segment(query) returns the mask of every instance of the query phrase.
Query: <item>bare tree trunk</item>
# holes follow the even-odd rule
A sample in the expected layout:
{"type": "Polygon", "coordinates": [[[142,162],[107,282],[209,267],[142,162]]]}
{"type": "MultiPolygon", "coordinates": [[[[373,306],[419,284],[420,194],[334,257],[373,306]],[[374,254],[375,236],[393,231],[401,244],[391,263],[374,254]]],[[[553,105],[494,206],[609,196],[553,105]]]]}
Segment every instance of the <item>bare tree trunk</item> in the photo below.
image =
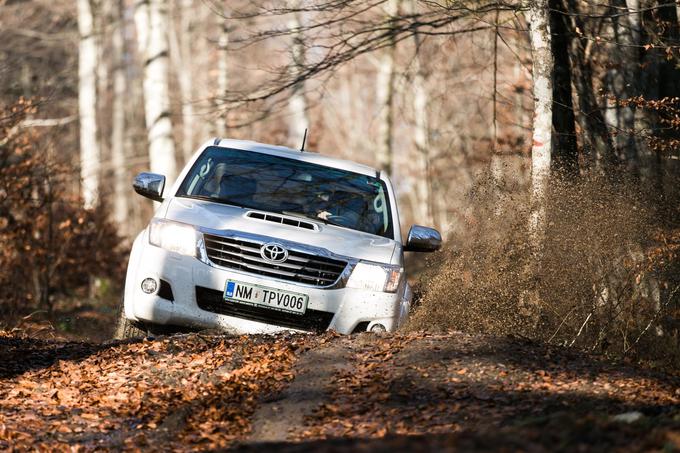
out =
{"type": "MultiPolygon", "coordinates": [[[[390,44],[385,50],[381,58],[378,69],[376,93],[380,113],[379,120],[379,135],[376,159],[378,168],[390,174],[392,170],[393,154],[393,129],[394,119],[393,102],[395,87],[395,66],[396,44],[392,35],[390,44]]],[[[387,0],[386,7],[386,18],[390,25],[398,13],[400,0],[387,0]]]]}
{"type": "Polygon", "coordinates": [[[640,63],[639,54],[635,40],[639,35],[639,29],[635,32],[631,27],[631,22],[624,16],[619,15],[624,11],[630,13],[625,0],[610,0],[612,12],[612,24],[615,42],[612,52],[612,58],[615,63],[605,76],[605,88],[608,94],[606,119],[610,127],[617,131],[614,139],[616,151],[620,161],[625,163],[629,170],[637,173],[639,156],[634,133],[635,129],[635,111],[633,107],[620,105],[618,101],[627,100],[639,94],[638,83],[638,67],[640,63]]]}
{"type": "MultiPolygon", "coordinates": [[[[97,67],[96,71],[97,85],[97,120],[98,138],[100,150],[100,161],[106,163],[110,158],[109,140],[110,136],[111,96],[109,88],[110,74],[112,70],[109,55],[110,51],[108,39],[110,35],[110,25],[113,21],[113,11],[114,1],[90,0],[94,13],[95,38],[97,49],[97,67]]],[[[104,164],[100,171],[101,185],[108,184],[110,176],[107,168],[104,164]]]]}
{"type": "Polygon", "coordinates": [[[572,14],[569,32],[574,34],[576,38],[572,40],[570,48],[570,65],[572,73],[571,79],[578,99],[578,112],[576,118],[582,131],[583,149],[584,154],[596,170],[603,173],[610,171],[617,161],[613,145],[606,121],[597,101],[593,84],[593,74],[591,52],[593,42],[583,38],[580,34],[585,28],[583,21],[578,14],[580,9],[577,0],[568,0],[569,10],[572,14]]]}
{"type": "MultiPolygon", "coordinates": [[[[305,129],[309,128],[309,122],[307,101],[305,95],[305,87],[303,81],[299,81],[293,86],[288,105],[289,113],[289,127],[288,142],[291,147],[300,147],[303,141],[305,129]]],[[[304,38],[301,28],[300,12],[293,11],[288,25],[293,37],[292,50],[292,59],[293,77],[297,77],[300,71],[305,66],[305,45],[304,38]]],[[[299,9],[300,4],[300,0],[290,0],[290,8],[294,10],[299,9]]]]}
{"type": "Polygon", "coordinates": [[[99,179],[101,154],[97,133],[97,117],[96,112],[97,90],[96,79],[97,57],[97,46],[94,33],[94,19],[92,5],[90,0],[78,0],[77,4],[78,14],[78,25],[80,38],[79,51],[79,106],[80,128],[80,171],[82,183],[81,191],[85,208],[94,208],[98,202],[99,179]]]}
{"type": "Polygon", "coordinates": [[[112,31],[113,73],[112,129],[111,138],[111,160],[113,168],[114,184],[113,216],[123,234],[127,235],[129,231],[128,224],[128,199],[127,188],[129,183],[127,175],[127,163],[125,157],[125,101],[127,86],[125,67],[124,24],[124,0],[116,0],[115,5],[115,14],[112,31]]]}
{"type": "Polygon", "coordinates": [[[227,134],[227,115],[223,98],[227,93],[229,86],[229,67],[228,56],[229,34],[228,21],[226,17],[226,11],[223,11],[223,17],[218,17],[218,25],[221,30],[218,43],[218,59],[217,102],[218,112],[217,125],[217,135],[224,138],[227,134]]]}
{"type": "Polygon", "coordinates": [[[569,57],[569,43],[570,37],[567,32],[566,22],[567,18],[563,13],[567,10],[562,0],[549,0],[550,10],[550,25],[552,33],[552,40],[551,44],[554,61],[553,102],[553,126],[555,135],[552,165],[553,169],[566,176],[573,177],[578,175],[579,169],[574,110],[572,101],[571,72],[569,57]]]}
{"type": "Polygon", "coordinates": [[[145,115],[151,171],[165,175],[168,181],[168,185],[172,183],[176,176],[175,148],[172,133],[172,125],[170,117],[169,78],[168,35],[167,0],[144,0],[137,4],[135,12],[135,19],[140,48],[144,61],[144,78],[143,87],[144,93],[145,115]]]}
{"type": "Polygon", "coordinates": [[[529,8],[528,13],[529,30],[533,67],[532,71],[533,77],[534,117],[532,139],[532,172],[531,207],[529,227],[529,238],[536,263],[540,258],[546,227],[546,200],[549,186],[552,145],[552,102],[553,98],[552,81],[554,63],[551,48],[551,34],[548,17],[549,13],[548,0],[531,0],[528,4],[529,8]]]}
{"type": "Polygon", "coordinates": [[[431,195],[429,164],[429,151],[430,147],[429,138],[428,106],[429,102],[425,74],[418,54],[420,45],[420,40],[418,34],[414,34],[415,46],[415,55],[413,61],[414,70],[413,83],[413,105],[415,125],[414,132],[414,139],[416,154],[415,164],[417,168],[415,190],[417,203],[416,216],[417,221],[427,225],[432,224],[431,195]]]}
{"type": "Polygon", "coordinates": [[[177,33],[174,24],[170,25],[171,39],[171,58],[173,62],[173,68],[176,68],[181,100],[182,128],[182,155],[184,162],[188,161],[194,153],[194,110],[193,105],[194,95],[192,71],[194,67],[192,55],[193,29],[194,25],[193,16],[193,0],[181,0],[179,13],[180,17],[180,34],[177,33]]]}
{"type": "Polygon", "coordinates": [[[504,202],[503,197],[505,195],[503,189],[504,176],[503,165],[503,156],[501,156],[498,144],[498,111],[497,107],[498,83],[498,57],[499,25],[499,10],[495,10],[493,38],[493,56],[492,109],[492,122],[491,126],[492,144],[490,163],[490,175],[493,186],[492,190],[496,193],[496,197],[494,209],[494,214],[497,216],[501,215],[504,202]]]}

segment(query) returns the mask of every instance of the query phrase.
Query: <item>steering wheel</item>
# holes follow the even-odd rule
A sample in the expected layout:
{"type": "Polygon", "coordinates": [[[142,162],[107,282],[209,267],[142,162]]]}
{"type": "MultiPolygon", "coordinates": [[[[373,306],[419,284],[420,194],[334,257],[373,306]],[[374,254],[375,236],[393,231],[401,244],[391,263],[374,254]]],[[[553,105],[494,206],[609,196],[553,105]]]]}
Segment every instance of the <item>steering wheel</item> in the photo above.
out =
{"type": "Polygon", "coordinates": [[[356,225],[356,220],[349,217],[351,216],[334,214],[330,214],[325,217],[329,222],[334,223],[351,228],[356,225]]]}

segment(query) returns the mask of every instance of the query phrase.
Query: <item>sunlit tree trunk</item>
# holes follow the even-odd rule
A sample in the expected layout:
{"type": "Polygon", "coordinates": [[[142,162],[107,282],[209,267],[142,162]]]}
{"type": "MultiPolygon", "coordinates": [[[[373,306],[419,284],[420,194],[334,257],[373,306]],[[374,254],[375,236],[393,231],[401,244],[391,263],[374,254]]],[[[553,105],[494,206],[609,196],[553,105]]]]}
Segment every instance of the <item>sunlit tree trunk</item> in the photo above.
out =
{"type": "Polygon", "coordinates": [[[98,138],[100,150],[100,160],[103,164],[100,170],[101,185],[108,184],[109,174],[106,164],[110,159],[110,147],[109,141],[111,132],[110,128],[111,106],[110,77],[113,70],[110,55],[111,50],[110,45],[111,25],[114,20],[115,1],[106,1],[90,0],[94,13],[94,19],[95,37],[97,49],[97,68],[96,72],[97,84],[97,120],[98,138]]]}
{"type": "Polygon", "coordinates": [[[493,42],[493,70],[492,77],[493,81],[492,92],[492,117],[491,130],[492,142],[490,162],[490,174],[496,196],[494,211],[495,215],[501,215],[504,202],[504,196],[503,183],[504,179],[503,164],[503,159],[500,153],[498,138],[498,104],[497,100],[498,96],[498,57],[499,29],[499,10],[496,10],[494,19],[493,42]]]}
{"type": "MultiPolygon", "coordinates": [[[[303,141],[305,129],[309,127],[308,107],[305,95],[305,86],[303,81],[298,81],[293,87],[288,103],[289,117],[289,125],[288,142],[291,147],[300,147],[303,141]]],[[[304,37],[301,27],[300,13],[295,11],[290,14],[291,18],[289,22],[288,26],[292,33],[292,76],[297,77],[305,64],[305,46],[304,37]]],[[[298,9],[300,5],[300,0],[289,0],[289,7],[294,10],[298,9]]]]}
{"type": "Polygon", "coordinates": [[[585,30],[585,25],[579,14],[579,0],[567,0],[569,11],[573,14],[569,16],[570,22],[569,33],[573,33],[576,37],[570,41],[570,56],[571,78],[578,101],[578,113],[576,117],[582,132],[583,152],[589,163],[595,170],[601,173],[607,173],[616,164],[616,157],[610,134],[602,111],[596,98],[596,93],[593,83],[593,71],[591,54],[593,42],[582,38],[579,34],[585,30]]]}
{"type": "Polygon", "coordinates": [[[637,31],[631,26],[636,23],[637,19],[630,19],[625,16],[636,16],[630,12],[625,0],[610,0],[612,11],[612,24],[615,44],[612,46],[611,59],[617,63],[608,70],[604,80],[607,97],[607,108],[605,118],[611,129],[615,131],[614,139],[615,147],[619,160],[625,163],[629,170],[637,171],[638,165],[638,150],[634,134],[635,126],[635,111],[632,106],[621,106],[619,102],[640,94],[638,83],[639,72],[638,68],[640,63],[638,45],[635,40],[639,38],[639,27],[637,31]]]}
{"type": "Polygon", "coordinates": [[[143,84],[146,126],[149,149],[150,171],[165,175],[170,185],[176,176],[175,148],[172,133],[172,125],[170,117],[168,35],[167,0],[143,0],[136,5],[135,20],[140,49],[144,64],[144,79],[143,84]]]}
{"type": "Polygon", "coordinates": [[[418,54],[420,42],[419,35],[415,33],[414,37],[416,48],[416,53],[413,60],[414,73],[413,80],[414,137],[416,154],[415,159],[416,167],[415,190],[417,203],[416,216],[416,221],[426,225],[432,224],[431,191],[429,168],[429,151],[430,147],[429,138],[428,109],[429,101],[425,74],[418,54]]]}
{"type": "Polygon", "coordinates": [[[96,78],[97,58],[97,46],[94,31],[94,19],[92,5],[90,0],[77,0],[78,26],[80,38],[79,49],[79,107],[80,129],[80,158],[81,192],[85,208],[94,208],[98,202],[100,163],[101,156],[98,138],[96,110],[97,94],[96,78]]]}
{"type": "Polygon", "coordinates": [[[194,152],[194,128],[195,124],[194,119],[194,92],[192,72],[194,69],[194,60],[192,57],[193,50],[192,49],[194,37],[193,29],[194,25],[193,15],[195,14],[193,0],[183,0],[180,15],[180,26],[181,34],[178,41],[178,52],[180,56],[180,65],[177,69],[177,77],[182,97],[182,153],[185,162],[189,160],[194,152]]]}
{"type": "Polygon", "coordinates": [[[217,135],[221,137],[227,136],[227,115],[223,99],[227,92],[229,87],[229,65],[228,56],[229,34],[228,21],[226,17],[226,11],[223,11],[223,17],[218,17],[218,25],[221,29],[218,44],[218,73],[216,103],[218,108],[217,129],[217,135]]]}
{"type": "Polygon", "coordinates": [[[111,162],[113,167],[114,185],[113,217],[124,233],[127,228],[128,218],[128,197],[127,188],[129,183],[127,171],[127,163],[125,157],[125,101],[127,86],[125,67],[124,24],[124,0],[115,0],[115,15],[111,30],[112,36],[113,82],[112,119],[111,150],[111,162]]]}
{"type": "MultiPolygon", "coordinates": [[[[379,111],[379,121],[378,142],[376,159],[378,168],[391,174],[393,158],[393,132],[394,118],[393,103],[395,87],[395,67],[396,43],[392,35],[390,44],[384,50],[380,60],[378,69],[376,93],[379,111]]],[[[387,0],[385,5],[386,19],[390,25],[398,13],[400,0],[387,0]]]]}
{"type": "Polygon", "coordinates": [[[173,62],[173,67],[176,71],[180,91],[181,101],[182,127],[182,157],[185,162],[190,159],[194,151],[195,115],[193,103],[194,99],[193,77],[194,63],[192,52],[192,44],[194,37],[193,30],[194,24],[193,15],[195,14],[193,0],[181,0],[179,11],[180,19],[179,28],[181,32],[177,33],[174,25],[170,26],[171,38],[171,58],[173,62]]]}
{"type": "Polygon", "coordinates": [[[551,49],[551,37],[550,33],[548,0],[533,0],[528,3],[528,18],[533,67],[532,71],[533,79],[534,114],[532,137],[531,206],[529,228],[530,243],[536,258],[540,255],[546,228],[546,201],[549,184],[552,147],[552,103],[553,99],[552,82],[554,64],[551,49]]]}

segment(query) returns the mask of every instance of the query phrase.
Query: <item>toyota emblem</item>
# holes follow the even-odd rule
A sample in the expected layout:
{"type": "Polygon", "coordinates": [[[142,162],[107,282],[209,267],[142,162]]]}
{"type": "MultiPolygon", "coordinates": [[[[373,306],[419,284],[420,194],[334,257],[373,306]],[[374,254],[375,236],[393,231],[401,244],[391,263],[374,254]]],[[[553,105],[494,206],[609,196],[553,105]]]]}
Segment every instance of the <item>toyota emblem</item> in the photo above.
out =
{"type": "Polygon", "coordinates": [[[288,256],[288,251],[281,245],[277,243],[268,243],[263,245],[260,249],[260,254],[262,258],[271,263],[281,263],[287,260],[288,256]]]}

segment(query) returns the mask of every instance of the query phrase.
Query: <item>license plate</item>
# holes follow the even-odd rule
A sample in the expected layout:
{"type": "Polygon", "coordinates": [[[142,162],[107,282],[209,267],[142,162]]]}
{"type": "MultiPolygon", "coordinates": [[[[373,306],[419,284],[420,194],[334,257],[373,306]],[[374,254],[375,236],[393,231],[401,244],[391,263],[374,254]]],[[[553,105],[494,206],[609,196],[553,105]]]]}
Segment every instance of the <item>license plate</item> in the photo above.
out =
{"type": "Polygon", "coordinates": [[[304,314],[306,310],[308,301],[308,295],[285,291],[228,280],[225,287],[224,300],[250,305],[264,307],[275,310],[299,314],[304,314]]]}

